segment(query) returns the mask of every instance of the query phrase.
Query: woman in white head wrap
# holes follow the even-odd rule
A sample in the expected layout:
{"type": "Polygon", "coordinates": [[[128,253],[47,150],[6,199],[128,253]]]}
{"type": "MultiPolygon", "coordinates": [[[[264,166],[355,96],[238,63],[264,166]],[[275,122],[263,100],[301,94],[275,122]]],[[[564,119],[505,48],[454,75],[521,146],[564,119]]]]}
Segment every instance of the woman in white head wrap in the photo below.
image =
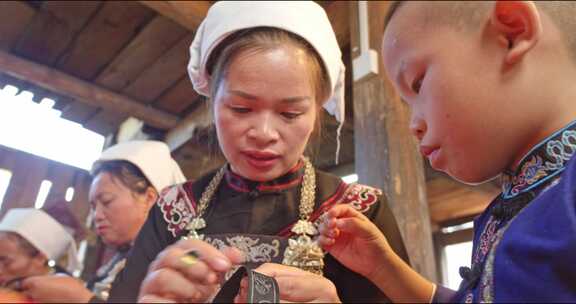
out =
{"type": "Polygon", "coordinates": [[[68,229],[51,216],[42,210],[31,208],[18,208],[9,210],[0,223],[0,286],[10,286],[22,279],[33,276],[38,276],[56,272],[62,272],[57,265],[53,267],[49,266],[49,261],[57,262],[61,257],[67,257],[68,264],[65,272],[72,274],[79,270],[79,265],[76,255],[76,247],[74,238],[68,229]]]}
{"type": "MultiPolygon", "coordinates": [[[[332,302],[341,299],[345,301],[381,301],[386,298],[368,281],[339,264],[313,241],[320,216],[334,204],[351,204],[375,221],[401,256],[407,257],[394,217],[377,189],[357,184],[348,185],[338,177],[317,171],[303,154],[310,139],[318,129],[323,107],[343,120],[343,67],[340,50],[326,13],[314,2],[223,1],[213,5],[198,29],[190,50],[191,58],[188,68],[195,89],[210,98],[219,144],[228,164],[198,180],[169,188],[161,196],[142,229],[126,267],[113,284],[110,301],[146,301],[167,300],[181,302],[232,301],[238,290],[229,293],[219,285],[239,266],[246,266],[276,277],[280,287],[279,297],[259,300],[317,301],[332,302]],[[308,298],[298,298],[307,290],[313,291],[308,298]],[[285,280],[284,275],[297,279],[285,280]],[[293,286],[283,285],[289,281],[293,286]]],[[[270,296],[274,289],[264,288],[270,296]]],[[[251,278],[259,275],[249,271],[251,278]]]]}
{"type": "Polygon", "coordinates": [[[100,268],[93,279],[88,282],[87,288],[72,278],[54,277],[44,277],[25,282],[26,292],[35,300],[43,302],[48,301],[82,302],[106,300],[112,282],[117,274],[124,266],[126,256],[146,218],[149,210],[157,199],[161,190],[169,186],[184,182],[185,178],[177,164],[171,156],[169,148],[165,143],[156,141],[131,141],[118,144],[104,151],[93,167],[92,173],[94,177],[90,188],[89,199],[93,212],[96,231],[106,245],[116,248],[118,253],[106,264],[100,268]]]}

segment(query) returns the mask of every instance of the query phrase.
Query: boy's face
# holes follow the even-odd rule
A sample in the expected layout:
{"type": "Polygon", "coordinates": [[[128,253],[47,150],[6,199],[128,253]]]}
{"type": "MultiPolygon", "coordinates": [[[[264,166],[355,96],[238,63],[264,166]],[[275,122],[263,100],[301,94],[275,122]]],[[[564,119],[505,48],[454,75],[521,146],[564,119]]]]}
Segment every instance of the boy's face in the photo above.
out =
{"type": "Polygon", "coordinates": [[[510,95],[504,86],[505,80],[501,74],[503,48],[495,42],[487,41],[490,34],[480,30],[457,30],[447,26],[416,25],[423,18],[420,5],[406,4],[393,17],[384,35],[382,50],[386,73],[403,99],[411,109],[410,129],[419,140],[422,154],[427,157],[433,168],[442,171],[463,182],[474,183],[485,181],[497,175],[508,166],[514,157],[511,152],[518,143],[508,118],[516,103],[509,99],[517,95],[510,95]]]}

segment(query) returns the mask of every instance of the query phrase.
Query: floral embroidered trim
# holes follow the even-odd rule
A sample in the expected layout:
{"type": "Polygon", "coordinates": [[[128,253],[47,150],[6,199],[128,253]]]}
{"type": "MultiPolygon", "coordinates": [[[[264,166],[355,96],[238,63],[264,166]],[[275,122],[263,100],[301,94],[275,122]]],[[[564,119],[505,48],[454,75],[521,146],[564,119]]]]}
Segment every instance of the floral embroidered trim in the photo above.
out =
{"type": "Polygon", "coordinates": [[[261,238],[253,238],[241,235],[231,237],[227,237],[223,239],[211,236],[205,236],[204,242],[205,241],[220,250],[226,247],[234,247],[242,251],[246,259],[245,262],[263,263],[270,262],[275,258],[279,256],[280,250],[280,241],[276,239],[273,240],[269,243],[261,242],[261,238]]]}
{"type": "Polygon", "coordinates": [[[167,228],[175,238],[178,236],[180,232],[184,230],[191,219],[195,218],[195,213],[196,203],[191,196],[188,195],[185,187],[191,187],[191,183],[184,183],[186,184],[177,185],[167,188],[161,194],[157,203],[163,215],[163,217],[167,224],[167,228]]]}
{"type": "Polygon", "coordinates": [[[363,213],[367,211],[374,204],[378,201],[378,197],[382,195],[382,191],[379,189],[364,185],[353,183],[355,184],[351,184],[345,193],[343,198],[342,203],[349,204],[354,208],[359,211],[363,213]]]}
{"type": "Polygon", "coordinates": [[[576,120],[566,127],[547,138],[529,152],[520,163],[519,168],[514,174],[503,174],[502,178],[503,186],[503,198],[508,199],[516,196],[521,193],[528,191],[539,185],[549,179],[560,174],[563,170],[565,165],[576,152],[576,120]]]}

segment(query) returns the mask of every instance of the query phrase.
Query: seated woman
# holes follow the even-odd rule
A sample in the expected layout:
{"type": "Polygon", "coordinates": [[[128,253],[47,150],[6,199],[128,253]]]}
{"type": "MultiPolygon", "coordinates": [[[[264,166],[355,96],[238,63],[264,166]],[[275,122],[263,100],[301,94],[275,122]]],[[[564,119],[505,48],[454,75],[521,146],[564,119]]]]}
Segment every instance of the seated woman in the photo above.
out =
{"type": "Polygon", "coordinates": [[[33,208],[16,208],[10,209],[0,224],[0,286],[18,290],[22,289],[22,280],[29,277],[57,273],[73,273],[79,271],[79,264],[76,257],[76,246],[71,229],[68,229],[45,211],[33,208]],[[68,264],[65,269],[56,264],[49,264],[49,261],[55,262],[66,255],[68,264]]]}
{"type": "Polygon", "coordinates": [[[93,167],[93,180],[90,188],[89,199],[92,208],[97,233],[106,245],[116,248],[118,252],[109,261],[98,270],[95,277],[84,286],[83,282],[70,277],[56,276],[46,276],[30,278],[23,283],[26,293],[36,301],[43,302],[54,301],[71,302],[106,301],[110,286],[118,272],[124,267],[126,255],[145,220],[150,208],[157,199],[159,191],[168,186],[185,181],[184,176],[177,164],[172,158],[168,147],[165,143],[154,141],[132,141],[118,144],[104,151],[93,167]]]}
{"type": "MultiPolygon", "coordinates": [[[[317,221],[325,210],[336,204],[348,204],[367,215],[388,238],[395,251],[406,260],[407,256],[395,219],[380,190],[357,184],[346,184],[340,178],[316,170],[303,154],[311,137],[318,132],[323,105],[343,121],[343,67],[340,50],[326,13],[315,2],[222,2],[214,3],[198,30],[191,48],[190,74],[196,91],[210,97],[219,145],[228,163],[221,168],[198,179],[165,190],[151,212],[136,241],[125,268],[114,282],[109,300],[115,302],[154,301],[203,302],[213,299],[224,278],[241,265],[253,268],[267,262],[273,267],[318,277],[322,274],[331,280],[343,301],[383,301],[387,298],[372,283],[351,271],[323,252],[315,242],[317,221]]],[[[279,281],[281,292],[289,288],[279,281]]],[[[233,296],[218,300],[233,301],[233,296]]],[[[293,290],[292,295],[297,295],[300,290],[293,290]]]]}

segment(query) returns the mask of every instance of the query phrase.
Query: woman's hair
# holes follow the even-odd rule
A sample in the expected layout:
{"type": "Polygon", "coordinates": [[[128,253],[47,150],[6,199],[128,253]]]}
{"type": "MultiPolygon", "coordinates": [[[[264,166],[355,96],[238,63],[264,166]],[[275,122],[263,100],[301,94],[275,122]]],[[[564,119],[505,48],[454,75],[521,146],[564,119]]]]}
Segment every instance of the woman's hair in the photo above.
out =
{"type": "Polygon", "coordinates": [[[28,256],[33,257],[39,254],[41,252],[29,242],[18,234],[13,232],[5,231],[0,231],[0,237],[6,237],[6,238],[11,240],[18,244],[18,245],[28,256]]]}
{"type": "Polygon", "coordinates": [[[130,162],[122,160],[113,160],[109,161],[104,161],[96,163],[91,175],[96,176],[103,172],[109,173],[114,178],[118,180],[134,194],[144,194],[148,188],[152,186],[149,180],[147,179],[139,168],[130,162]]]}
{"type": "MultiPolygon", "coordinates": [[[[305,52],[308,63],[310,80],[315,93],[314,97],[316,101],[319,115],[323,104],[329,98],[331,93],[330,80],[321,58],[314,48],[304,39],[297,35],[287,31],[271,27],[256,27],[237,31],[225,38],[212,52],[207,62],[207,72],[211,76],[210,93],[211,97],[214,97],[222,81],[226,76],[232,61],[240,55],[249,54],[255,54],[277,49],[283,47],[292,47],[305,52]]],[[[320,132],[321,126],[321,116],[317,115],[315,132],[320,132]]]]}

